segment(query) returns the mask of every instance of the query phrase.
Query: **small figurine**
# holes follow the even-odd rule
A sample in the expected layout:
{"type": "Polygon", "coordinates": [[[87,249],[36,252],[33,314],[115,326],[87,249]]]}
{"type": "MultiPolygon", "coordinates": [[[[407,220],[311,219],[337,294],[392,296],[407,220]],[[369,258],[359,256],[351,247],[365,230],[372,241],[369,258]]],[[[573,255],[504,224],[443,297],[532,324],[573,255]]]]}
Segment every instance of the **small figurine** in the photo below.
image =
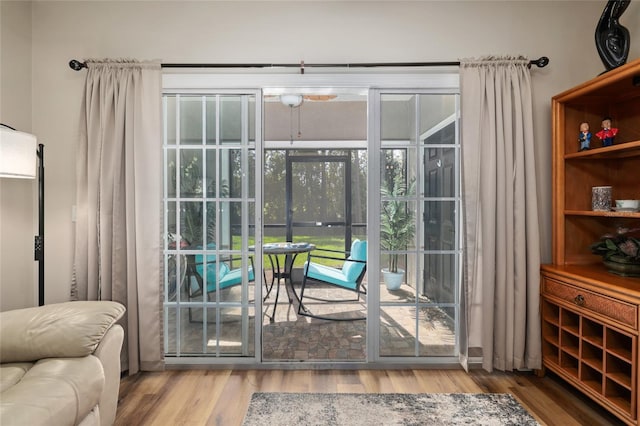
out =
{"type": "Polygon", "coordinates": [[[589,150],[590,148],[590,144],[592,135],[589,130],[590,128],[588,123],[584,122],[580,124],[580,131],[578,139],[580,143],[580,151],[589,150]]]}
{"type": "Polygon", "coordinates": [[[602,130],[596,133],[596,136],[601,139],[602,143],[604,147],[612,145],[615,137],[618,132],[618,128],[611,128],[611,118],[605,117],[602,122],[602,130]]]}

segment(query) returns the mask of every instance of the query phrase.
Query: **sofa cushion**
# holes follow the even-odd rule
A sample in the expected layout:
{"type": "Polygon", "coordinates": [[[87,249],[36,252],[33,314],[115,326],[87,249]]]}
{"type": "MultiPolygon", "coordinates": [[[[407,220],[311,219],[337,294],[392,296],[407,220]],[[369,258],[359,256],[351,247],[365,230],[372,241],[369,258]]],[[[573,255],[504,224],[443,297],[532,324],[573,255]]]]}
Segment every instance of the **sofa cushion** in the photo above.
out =
{"type": "Polygon", "coordinates": [[[30,308],[0,312],[0,362],[5,363],[34,361],[46,358],[71,357],[82,357],[92,353],[106,332],[123,314],[125,310],[124,306],[116,302],[106,301],[75,301],[30,308]]]}
{"type": "Polygon", "coordinates": [[[5,390],[19,382],[22,378],[28,371],[33,365],[33,363],[11,363],[7,364],[0,364],[0,393],[4,392],[5,390]]]}
{"type": "Polygon", "coordinates": [[[16,384],[10,387],[0,394],[0,417],[2,425],[75,425],[84,419],[98,403],[104,384],[104,373],[100,362],[93,354],[84,357],[70,358],[44,359],[35,363],[16,384]]]}

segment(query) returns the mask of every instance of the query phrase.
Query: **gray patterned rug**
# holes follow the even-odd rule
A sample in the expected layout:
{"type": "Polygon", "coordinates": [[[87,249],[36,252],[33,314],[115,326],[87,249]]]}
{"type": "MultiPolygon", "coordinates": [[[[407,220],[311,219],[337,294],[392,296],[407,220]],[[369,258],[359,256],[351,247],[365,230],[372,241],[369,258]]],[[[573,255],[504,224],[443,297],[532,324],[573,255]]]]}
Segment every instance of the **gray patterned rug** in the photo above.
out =
{"type": "Polygon", "coordinates": [[[450,425],[508,425],[529,426],[540,425],[510,394],[359,394],[281,393],[254,393],[242,426],[278,426],[285,425],[308,426],[334,426],[381,425],[387,426],[450,425]]]}

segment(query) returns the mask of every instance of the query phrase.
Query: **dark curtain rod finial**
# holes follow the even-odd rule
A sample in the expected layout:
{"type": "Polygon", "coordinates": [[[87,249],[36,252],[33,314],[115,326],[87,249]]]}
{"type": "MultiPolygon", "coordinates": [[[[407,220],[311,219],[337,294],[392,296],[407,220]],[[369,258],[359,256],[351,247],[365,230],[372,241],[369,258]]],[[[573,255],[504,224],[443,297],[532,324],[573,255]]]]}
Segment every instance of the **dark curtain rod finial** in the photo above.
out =
{"type": "MultiPolygon", "coordinates": [[[[419,67],[442,66],[459,66],[461,62],[418,62],[396,63],[375,63],[333,64],[307,64],[303,61],[298,64],[241,64],[235,63],[231,64],[217,63],[165,63],[160,66],[163,68],[271,68],[278,67],[283,68],[300,67],[301,73],[304,73],[305,67],[339,67],[356,68],[360,67],[364,68],[377,67],[419,67]]],[[[546,67],[549,63],[549,57],[543,56],[538,59],[529,61],[529,66],[534,65],[540,68],[546,67]]],[[[69,67],[78,72],[83,68],[87,68],[87,64],[74,59],[69,62],[69,67]]]]}
{"type": "Polygon", "coordinates": [[[549,58],[545,56],[543,56],[539,58],[540,59],[530,61],[530,66],[533,65],[535,65],[540,68],[546,67],[549,63],[549,58]]]}
{"type": "Polygon", "coordinates": [[[87,68],[87,64],[74,59],[69,62],[70,69],[71,68],[76,71],[79,71],[84,68],[87,68]]]}

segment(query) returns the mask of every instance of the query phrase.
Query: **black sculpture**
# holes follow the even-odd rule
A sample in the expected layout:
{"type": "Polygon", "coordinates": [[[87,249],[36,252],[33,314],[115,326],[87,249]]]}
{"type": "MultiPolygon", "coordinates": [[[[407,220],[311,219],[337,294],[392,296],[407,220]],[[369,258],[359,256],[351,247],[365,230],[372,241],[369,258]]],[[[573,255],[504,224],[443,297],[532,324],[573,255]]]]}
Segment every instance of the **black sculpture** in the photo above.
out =
{"type": "Polygon", "coordinates": [[[619,19],[630,3],[630,0],[610,0],[605,7],[596,28],[595,37],[596,46],[600,57],[605,66],[608,71],[626,63],[628,56],[630,45],[630,35],[628,29],[619,24],[619,19]]]}

